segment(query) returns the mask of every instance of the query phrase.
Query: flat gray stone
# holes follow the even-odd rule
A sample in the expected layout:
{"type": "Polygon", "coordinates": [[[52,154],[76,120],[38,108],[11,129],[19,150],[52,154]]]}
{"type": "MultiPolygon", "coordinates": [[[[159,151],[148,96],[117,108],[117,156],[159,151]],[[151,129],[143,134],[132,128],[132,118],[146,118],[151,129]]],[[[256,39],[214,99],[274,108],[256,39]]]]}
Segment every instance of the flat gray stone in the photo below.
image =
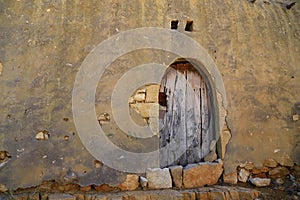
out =
{"type": "Polygon", "coordinates": [[[238,180],[241,182],[245,182],[243,183],[247,182],[248,179],[250,175],[250,172],[249,171],[245,169],[241,169],[238,174],[238,180]]]}
{"type": "Polygon", "coordinates": [[[162,189],[171,188],[172,186],[172,181],[170,173],[168,168],[161,169],[159,168],[155,168],[153,169],[147,169],[146,172],[146,177],[148,180],[148,187],[151,189],[162,189]]]}
{"type": "Polygon", "coordinates": [[[271,179],[267,178],[250,178],[249,181],[254,185],[257,187],[265,187],[270,185],[271,181],[271,179]]]}
{"type": "Polygon", "coordinates": [[[144,177],[140,176],[140,177],[139,181],[140,179],[140,185],[144,188],[148,186],[148,179],[144,177]]]}

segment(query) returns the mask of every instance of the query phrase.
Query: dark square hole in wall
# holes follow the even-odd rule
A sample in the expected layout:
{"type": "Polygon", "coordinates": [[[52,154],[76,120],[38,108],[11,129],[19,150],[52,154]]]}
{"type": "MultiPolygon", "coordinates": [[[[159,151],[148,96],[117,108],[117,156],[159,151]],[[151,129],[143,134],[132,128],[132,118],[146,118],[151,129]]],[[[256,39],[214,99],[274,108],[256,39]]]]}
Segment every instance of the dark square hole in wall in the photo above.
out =
{"type": "Polygon", "coordinates": [[[178,29],[178,25],[179,21],[176,19],[175,19],[171,21],[171,29],[178,29]]]}
{"type": "Polygon", "coordinates": [[[185,28],[185,31],[191,31],[189,32],[193,31],[193,20],[187,20],[185,28]]]}

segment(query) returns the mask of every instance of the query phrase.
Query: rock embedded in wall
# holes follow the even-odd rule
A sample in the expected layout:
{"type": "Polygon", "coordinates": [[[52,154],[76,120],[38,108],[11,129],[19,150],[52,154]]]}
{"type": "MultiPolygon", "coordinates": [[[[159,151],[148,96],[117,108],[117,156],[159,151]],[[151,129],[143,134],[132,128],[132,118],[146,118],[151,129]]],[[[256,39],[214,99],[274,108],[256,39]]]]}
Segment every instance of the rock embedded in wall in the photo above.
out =
{"type": "Polygon", "coordinates": [[[230,131],[227,126],[226,124],[225,124],[223,129],[220,134],[219,140],[218,141],[217,150],[220,155],[222,159],[224,159],[226,151],[226,147],[231,137],[231,135],[230,131]]]}
{"type": "Polygon", "coordinates": [[[142,188],[146,188],[148,185],[148,179],[142,176],[140,176],[139,179],[140,184],[142,188]]]}
{"type": "Polygon", "coordinates": [[[102,125],[110,122],[110,114],[105,112],[104,113],[100,113],[98,117],[98,121],[100,125],[102,125]]]}
{"type": "Polygon", "coordinates": [[[290,172],[288,168],[282,166],[278,166],[280,167],[277,167],[269,171],[268,173],[270,177],[275,179],[276,178],[284,177],[285,176],[289,174],[290,172]]]}
{"type": "Polygon", "coordinates": [[[226,183],[233,184],[237,184],[238,182],[238,176],[236,171],[232,172],[234,173],[227,174],[223,174],[223,181],[226,183]]]}
{"type": "Polygon", "coordinates": [[[209,154],[204,157],[204,161],[207,162],[212,162],[216,160],[217,159],[217,155],[215,151],[215,150],[211,151],[210,150],[209,154]]]}
{"type": "Polygon", "coordinates": [[[118,189],[107,184],[103,184],[101,185],[95,185],[93,186],[96,191],[103,192],[109,192],[117,190],[118,189]]]}
{"type": "Polygon", "coordinates": [[[221,162],[202,162],[204,163],[193,164],[187,165],[183,170],[183,184],[184,188],[191,188],[202,187],[205,185],[213,185],[217,183],[220,177],[223,172],[223,163],[221,162]]]}
{"type": "Polygon", "coordinates": [[[273,159],[266,159],[263,164],[263,166],[272,168],[277,167],[278,163],[273,159]]]}
{"type": "Polygon", "coordinates": [[[145,101],[146,95],[145,93],[138,93],[134,95],[133,98],[135,101],[140,102],[145,101]]]}
{"type": "Polygon", "coordinates": [[[276,159],[279,164],[283,166],[291,167],[294,166],[294,162],[293,161],[290,157],[290,156],[285,153],[280,154],[280,153],[279,151],[279,155],[277,159],[276,159]]]}
{"type": "Polygon", "coordinates": [[[181,166],[173,166],[169,167],[171,174],[173,182],[175,187],[180,188],[182,188],[183,180],[183,167],[181,166]]]}
{"type": "Polygon", "coordinates": [[[129,174],[126,176],[126,180],[117,187],[121,189],[122,190],[128,191],[131,190],[136,190],[139,186],[139,176],[134,174],[129,174]]]}
{"type": "Polygon", "coordinates": [[[246,162],[241,164],[238,166],[247,170],[252,170],[254,167],[254,163],[252,162],[246,162]]]}
{"type": "Polygon", "coordinates": [[[251,183],[257,187],[265,187],[270,185],[271,181],[271,179],[267,178],[249,178],[249,180],[251,183]]]}
{"type": "Polygon", "coordinates": [[[35,137],[37,140],[48,140],[50,136],[49,132],[45,130],[38,132],[35,137]]]}
{"type": "Polygon", "coordinates": [[[267,173],[272,167],[271,168],[263,166],[264,167],[255,167],[252,169],[252,173],[255,174],[263,173],[267,173]]]}
{"type": "Polygon", "coordinates": [[[134,104],[130,104],[131,107],[138,112],[141,116],[142,117],[146,119],[150,118],[151,117],[157,117],[158,113],[158,105],[157,103],[136,103],[134,104]],[[155,112],[156,110],[157,112],[155,112]]]}
{"type": "Polygon", "coordinates": [[[84,192],[88,192],[92,190],[92,187],[93,186],[90,185],[81,187],[80,188],[79,190],[84,192]]]}
{"type": "Polygon", "coordinates": [[[156,84],[152,84],[154,85],[147,85],[146,88],[146,97],[145,102],[150,103],[158,103],[158,97],[160,85],[156,84]]]}
{"type": "Polygon", "coordinates": [[[241,182],[245,182],[243,183],[247,182],[248,179],[250,175],[250,172],[247,170],[242,168],[242,169],[239,170],[238,175],[238,180],[241,182]]]}
{"type": "Polygon", "coordinates": [[[148,187],[151,189],[162,189],[171,188],[172,186],[172,179],[168,168],[161,169],[159,168],[156,168],[152,169],[147,169],[146,172],[146,177],[148,180],[148,187]]]}

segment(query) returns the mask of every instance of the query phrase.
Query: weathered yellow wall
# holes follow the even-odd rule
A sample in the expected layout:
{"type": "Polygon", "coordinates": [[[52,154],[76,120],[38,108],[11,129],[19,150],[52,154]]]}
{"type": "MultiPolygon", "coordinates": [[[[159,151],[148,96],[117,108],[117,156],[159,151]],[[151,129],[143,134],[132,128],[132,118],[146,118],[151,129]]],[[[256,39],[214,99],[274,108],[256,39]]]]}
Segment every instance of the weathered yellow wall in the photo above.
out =
{"type": "Polygon", "coordinates": [[[67,0],[0,0],[0,60],[2,67],[0,71],[0,150],[8,151],[11,157],[7,163],[0,167],[0,182],[11,188],[23,188],[38,185],[43,180],[56,180],[62,182],[75,181],[82,185],[107,183],[114,185],[125,179],[124,175],[104,166],[94,166],[94,158],[86,151],[79,138],[72,119],[72,89],[76,74],[85,57],[99,43],[118,32],[141,27],[155,27],[170,28],[170,23],[173,18],[180,19],[179,30],[191,37],[204,47],[213,58],[223,77],[227,96],[228,107],[227,124],[232,136],[227,148],[225,159],[225,173],[231,173],[241,162],[250,161],[259,167],[266,158],[281,159],[288,156],[295,162],[300,162],[300,121],[292,121],[294,104],[300,101],[300,1],[290,11],[273,2],[269,4],[259,2],[252,4],[245,0],[205,0],[201,1],[165,0],[148,1],[138,0],[129,1],[67,0]],[[35,137],[38,131],[49,130],[50,138],[44,141],[38,141],[35,137]],[[194,20],[194,32],[183,32],[187,18],[194,20]],[[77,173],[75,179],[71,172],[77,173]],[[65,136],[69,136],[67,141],[65,136]]]}

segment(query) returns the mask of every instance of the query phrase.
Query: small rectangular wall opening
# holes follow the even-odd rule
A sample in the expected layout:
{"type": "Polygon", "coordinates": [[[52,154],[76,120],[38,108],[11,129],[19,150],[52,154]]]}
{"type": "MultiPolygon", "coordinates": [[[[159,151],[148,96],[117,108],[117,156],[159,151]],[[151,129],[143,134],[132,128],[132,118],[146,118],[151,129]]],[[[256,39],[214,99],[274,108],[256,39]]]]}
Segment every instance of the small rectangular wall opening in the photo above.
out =
{"type": "Polygon", "coordinates": [[[193,30],[193,20],[187,20],[185,28],[185,32],[186,31],[192,32],[193,30]]]}
{"type": "Polygon", "coordinates": [[[175,19],[174,18],[171,22],[171,29],[178,29],[178,26],[179,20],[175,19]]]}

